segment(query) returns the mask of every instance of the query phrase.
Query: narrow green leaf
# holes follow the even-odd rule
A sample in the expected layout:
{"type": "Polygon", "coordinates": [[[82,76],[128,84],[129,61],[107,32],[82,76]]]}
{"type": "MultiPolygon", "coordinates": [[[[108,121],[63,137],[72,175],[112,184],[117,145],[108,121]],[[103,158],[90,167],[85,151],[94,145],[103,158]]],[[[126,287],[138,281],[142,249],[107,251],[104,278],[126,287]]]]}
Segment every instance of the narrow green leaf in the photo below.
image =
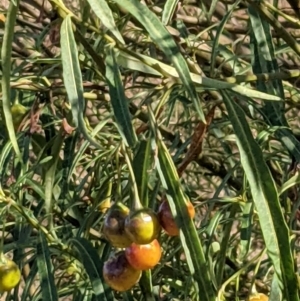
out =
{"type": "Polygon", "coordinates": [[[59,300],[55,283],[53,270],[53,266],[51,260],[50,252],[48,246],[47,241],[43,233],[40,231],[39,238],[39,242],[37,246],[37,262],[38,270],[41,280],[41,286],[42,300],[53,301],[59,300]]]}
{"type": "Polygon", "coordinates": [[[77,250],[84,267],[86,271],[89,276],[93,289],[98,301],[114,301],[114,297],[112,292],[110,288],[104,283],[102,271],[104,262],[102,261],[97,252],[91,243],[87,240],[83,238],[75,238],[70,240],[70,244],[77,250]]]}
{"type": "Polygon", "coordinates": [[[279,301],[283,300],[281,285],[280,281],[278,281],[276,274],[275,274],[272,280],[271,289],[271,291],[269,297],[269,301],[279,301]]]}
{"type": "Polygon", "coordinates": [[[115,117],[121,133],[125,140],[127,145],[131,146],[132,148],[136,145],[137,139],[133,126],[131,122],[131,118],[129,109],[128,104],[128,100],[125,95],[124,90],[122,83],[120,71],[116,61],[115,54],[111,45],[106,48],[106,78],[108,82],[111,101],[115,117]]]}
{"type": "MultiPolygon", "coordinates": [[[[213,41],[212,51],[211,55],[210,72],[210,77],[214,77],[215,70],[215,63],[217,55],[217,52],[219,44],[219,40],[225,26],[230,17],[231,17],[232,13],[239,4],[240,1],[236,1],[227,12],[222,19],[220,23],[217,28],[216,34],[213,41]]],[[[218,3],[215,1],[214,5],[216,5],[218,3]]]]}
{"type": "Polygon", "coordinates": [[[175,67],[178,73],[181,80],[193,102],[200,119],[205,123],[205,116],[204,116],[199,98],[195,88],[192,82],[188,66],[171,35],[165,27],[154,13],[150,11],[148,7],[137,0],[115,0],[115,2],[125,9],[137,19],[144,27],[148,32],[153,41],[160,47],[167,57],[171,60],[175,67]]]}
{"type": "Polygon", "coordinates": [[[152,277],[151,270],[146,270],[148,271],[143,271],[142,274],[141,278],[139,282],[143,296],[145,301],[155,301],[155,298],[153,294],[152,277]]]}
{"type": "Polygon", "coordinates": [[[0,195],[4,195],[4,193],[2,191],[2,182],[6,175],[6,166],[8,165],[10,158],[12,154],[12,144],[10,140],[7,141],[7,142],[2,148],[0,155],[0,167],[1,165],[0,174],[0,195]]]}
{"type": "Polygon", "coordinates": [[[158,153],[157,168],[161,182],[166,191],[171,210],[177,224],[180,229],[180,238],[187,260],[190,272],[198,284],[199,296],[199,300],[210,301],[215,300],[216,296],[213,288],[204,254],[203,249],[196,231],[195,226],[188,213],[186,203],[187,205],[187,199],[182,190],[176,169],[169,152],[161,139],[157,139],[156,144],[158,153]]]}
{"type": "Polygon", "coordinates": [[[43,187],[39,182],[35,180],[31,177],[29,179],[28,175],[25,179],[25,181],[26,185],[27,185],[43,200],[45,200],[45,195],[43,187]]]}
{"type": "MultiPolygon", "coordinates": [[[[71,180],[72,175],[76,167],[79,163],[84,153],[88,147],[88,143],[86,142],[82,144],[75,154],[75,156],[72,160],[72,164],[69,169],[69,171],[67,177],[67,182],[70,182],[71,180]]],[[[92,132],[92,135],[98,132],[98,130],[100,131],[106,124],[108,121],[108,119],[107,119],[103,121],[102,121],[96,126],[92,132]]],[[[108,149],[107,153],[111,152],[108,149]]]]}
{"type": "Polygon", "coordinates": [[[153,68],[152,68],[139,60],[136,58],[125,53],[121,51],[120,51],[119,55],[116,58],[118,65],[130,70],[133,70],[141,72],[147,74],[159,76],[161,75],[161,73],[153,68]]]}
{"type": "MultiPolygon", "coordinates": [[[[122,66],[131,70],[135,70],[155,75],[160,74],[163,76],[170,77],[179,78],[179,74],[176,69],[168,65],[148,56],[137,53],[129,53],[124,51],[120,51],[121,59],[117,58],[118,63],[122,66]],[[139,64],[137,60],[140,60],[139,64]]],[[[277,96],[272,95],[252,89],[246,87],[241,85],[229,83],[225,81],[217,80],[206,77],[203,77],[199,75],[194,73],[190,73],[191,78],[196,87],[204,88],[209,88],[214,90],[227,89],[231,89],[237,93],[248,97],[261,99],[267,101],[283,101],[283,99],[277,96]]]]}
{"type": "Polygon", "coordinates": [[[28,276],[26,279],[25,285],[22,292],[21,301],[25,301],[30,300],[30,289],[36,279],[36,276],[38,272],[37,261],[35,260],[31,266],[29,275],[28,276]]]}
{"type": "MultiPolygon", "coordinates": [[[[272,73],[280,71],[278,65],[275,55],[275,53],[270,26],[260,15],[256,9],[250,5],[248,9],[250,17],[252,31],[251,36],[251,42],[254,54],[253,69],[254,74],[265,73],[272,73]]],[[[262,109],[264,113],[264,118],[269,125],[289,127],[289,126],[284,114],[284,110],[285,102],[271,102],[264,103],[264,105],[262,109]]],[[[291,130],[288,128],[286,129],[279,129],[275,134],[282,142],[290,153],[294,156],[297,161],[300,162],[300,142],[296,139],[291,130]]],[[[257,81],[257,87],[258,91],[264,92],[269,94],[278,96],[284,99],[284,93],[282,81],[278,79],[274,79],[270,81],[257,81]]]]}
{"type": "Polygon", "coordinates": [[[232,99],[227,91],[222,91],[223,99],[227,109],[229,118],[232,124],[236,135],[238,148],[240,153],[242,165],[249,183],[252,195],[258,214],[264,239],[269,256],[271,260],[281,288],[284,293],[285,297],[288,301],[298,301],[297,281],[294,271],[294,262],[290,246],[289,231],[283,215],[281,209],[275,184],[267,165],[264,160],[262,152],[259,146],[253,137],[250,129],[248,125],[243,111],[232,99]]]}
{"type": "Polygon", "coordinates": [[[88,301],[92,300],[92,296],[91,295],[87,295],[87,288],[79,288],[81,287],[78,288],[74,290],[72,300],[75,301],[88,301]]]}
{"type": "Polygon", "coordinates": [[[101,146],[92,139],[88,133],[84,119],[85,105],[85,100],[83,96],[82,76],[79,63],[77,46],[75,40],[72,28],[71,16],[69,14],[62,23],[60,32],[61,38],[60,42],[61,46],[61,53],[63,69],[63,76],[64,82],[69,100],[71,104],[73,119],[75,125],[83,135],[85,139],[89,141],[94,147],[101,149],[101,146]]]}
{"type": "Polygon", "coordinates": [[[253,203],[248,201],[245,205],[243,209],[243,213],[241,223],[241,233],[240,231],[241,247],[239,257],[240,262],[243,262],[247,255],[250,249],[251,243],[252,226],[253,210],[253,203]]]}
{"type": "Polygon", "coordinates": [[[11,90],[10,86],[11,66],[12,59],[11,57],[15,26],[16,19],[20,0],[16,0],[15,2],[10,2],[6,18],[4,34],[1,49],[2,80],[1,84],[2,94],[2,103],[4,116],[3,120],[5,120],[7,131],[14,150],[20,162],[22,162],[22,158],[19,147],[17,141],[15,132],[13,122],[11,111],[11,90]]]}
{"type": "Polygon", "coordinates": [[[53,226],[52,222],[53,222],[52,218],[53,200],[54,200],[53,195],[53,190],[55,179],[57,167],[57,164],[59,160],[60,156],[59,156],[61,149],[63,145],[63,135],[61,130],[56,137],[53,143],[53,145],[51,151],[51,160],[48,165],[49,167],[46,172],[45,175],[44,181],[45,189],[45,206],[46,210],[49,215],[50,227],[53,226]]]}
{"type": "Polygon", "coordinates": [[[89,4],[90,4],[91,8],[102,22],[105,27],[123,44],[125,44],[125,43],[121,34],[116,26],[111,9],[110,8],[105,0],[88,0],[89,4]]]}
{"type": "Polygon", "coordinates": [[[76,145],[78,137],[77,133],[76,133],[66,139],[65,140],[63,161],[62,164],[63,174],[62,172],[62,177],[60,185],[61,185],[62,189],[61,197],[65,199],[69,191],[69,187],[70,183],[68,177],[69,179],[70,170],[77,151],[78,153],[78,148],[76,151],[76,145]]]}
{"type": "MultiPolygon", "coordinates": [[[[207,19],[209,23],[211,22],[211,18],[212,18],[214,12],[215,12],[218,2],[218,0],[212,0],[210,4],[209,12],[206,13],[207,19]]],[[[204,6],[204,2],[202,5],[203,5],[202,7],[204,6]]]]}
{"type": "Polygon", "coordinates": [[[99,73],[104,80],[105,74],[105,67],[104,60],[101,56],[94,48],[89,42],[84,35],[80,32],[78,28],[77,27],[76,33],[75,31],[76,38],[81,44],[85,49],[94,61],[96,65],[97,69],[97,73],[99,73]]]}
{"type": "Polygon", "coordinates": [[[168,25],[170,22],[176,10],[179,0],[167,0],[164,6],[163,12],[162,15],[162,22],[164,25],[168,25]]]}
{"type": "Polygon", "coordinates": [[[216,281],[219,288],[223,283],[224,279],[224,276],[223,278],[226,262],[226,255],[228,251],[228,247],[231,236],[234,218],[236,214],[238,207],[235,203],[231,206],[230,213],[227,215],[228,221],[224,226],[222,236],[222,240],[220,245],[220,249],[218,257],[216,264],[216,271],[215,276],[216,274],[216,281]]]}
{"type": "MultiPolygon", "coordinates": [[[[224,264],[225,260],[221,260],[220,256],[218,261],[215,260],[214,256],[210,255],[218,248],[220,252],[220,243],[214,241],[216,230],[220,223],[224,217],[224,213],[229,207],[225,205],[223,208],[218,211],[212,216],[206,224],[205,220],[204,222],[207,226],[205,230],[206,234],[207,234],[208,240],[206,244],[208,246],[206,249],[205,255],[207,259],[210,272],[214,286],[218,288],[218,283],[222,283],[223,279],[223,272],[225,267],[221,265],[224,264]],[[217,271],[221,271],[221,275],[215,272],[217,271]]],[[[227,250],[227,246],[225,246],[225,250],[221,251],[226,254],[227,250]]],[[[226,226],[224,233],[226,233],[227,228],[226,226]]],[[[222,241],[223,243],[223,238],[222,241]]]]}
{"type": "Polygon", "coordinates": [[[281,188],[280,188],[278,192],[280,196],[282,194],[290,188],[298,184],[300,184],[300,174],[298,171],[297,173],[284,183],[281,188]]]}
{"type": "Polygon", "coordinates": [[[148,141],[142,140],[140,144],[139,148],[133,160],[132,164],[137,186],[140,199],[143,206],[148,207],[148,169],[150,165],[151,156],[151,140],[149,139],[148,141]]]}

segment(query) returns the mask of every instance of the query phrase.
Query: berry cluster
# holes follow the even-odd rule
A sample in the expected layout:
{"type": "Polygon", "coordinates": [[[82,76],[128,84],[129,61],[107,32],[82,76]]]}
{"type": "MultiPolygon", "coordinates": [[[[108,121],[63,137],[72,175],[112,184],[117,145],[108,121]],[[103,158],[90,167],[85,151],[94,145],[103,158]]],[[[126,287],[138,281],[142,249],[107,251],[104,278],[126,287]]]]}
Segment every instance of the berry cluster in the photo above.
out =
{"type": "MultiPolygon", "coordinates": [[[[106,216],[103,227],[103,233],[112,246],[117,248],[121,248],[122,250],[113,255],[104,263],[103,270],[103,276],[107,284],[117,291],[126,291],[133,287],[139,280],[141,276],[141,271],[151,269],[157,265],[161,257],[161,247],[157,239],[162,227],[167,235],[174,236],[179,235],[179,231],[171,211],[168,201],[164,200],[161,204],[157,214],[152,210],[148,208],[143,208],[132,212],[122,203],[118,202],[113,205],[106,216]]],[[[193,205],[188,201],[187,207],[190,217],[194,219],[195,213],[193,205]]]]}

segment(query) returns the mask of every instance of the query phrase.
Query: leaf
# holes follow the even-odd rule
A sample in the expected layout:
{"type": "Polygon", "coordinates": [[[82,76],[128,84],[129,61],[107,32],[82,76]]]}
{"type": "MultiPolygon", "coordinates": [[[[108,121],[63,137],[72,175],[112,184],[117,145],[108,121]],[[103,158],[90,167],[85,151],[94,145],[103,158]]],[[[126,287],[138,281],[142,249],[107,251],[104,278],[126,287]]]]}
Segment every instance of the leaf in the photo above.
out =
{"type": "Polygon", "coordinates": [[[51,151],[51,161],[50,161],[48,166],[49,166],[46,172],[44,177],[45,195],[45,206],[46,210],[49,215],[49,219],[53,220],[52,219],[53,200],[54,200],[53,194],[53,190],[55,179],[55,177],[57,173],[57,165],[60,158],[60,152],[63,146],[63,136],[62,131],[60,131],[54,140],[51,151]]]}
{"type": "Polygon", "coordinates": [[[105,0],[88,0],[92,10],[94,11],[98,18],[102,21],[104,26],[123,44],[125,44],[124,40],[116,26],[115,23],[112,12],[110,8],[105,0]]]}
{"type": "Polygon", "coordinates": [[[118,65],[130,70],[133,70],[141,72],[146,74],[160,76],[161,74],[160,72],[155,70],[155,69],[150,67],[144,63],[140,61],[140,60],[121,51],[120,51],[119,55],[116,58],[118,65]]]}
{"type": "Polygon", "coordinates": [[[282,296],[282,292],[280,282],[277,278],[275,274],[272,280],[271,289],[271,291],[269,297],[269,301],[281,301],[283,299],[282,296]]]}
{"type": "Polygon", "coordinates": [[[105,284],[102,273],[103,263],[104,263],[99,256],[97,252],[91,243],[87,240],[83,238],[75,238],[70,240],[70,244],[76,249],[80,257],[84,267],[90,279],[93,289],[98,301],[114,301],[113,293],[109,287],[105,284]]]}
{"type": "MultiPolygon", "coordinates": [[[[212,17],[214,12],[217,11],[218,7],[217,9],[218,0],[212,0],[210,4],[210,7],[209,12],[206,13],[206,16],[209,23],[211,22],[211,17],[212,17]]],[[[203,2],[202,7],[205,7],[205,5],[203,2]]]]}
{"type": "MultiPolygon", "coordinates": [[[[247,0],[251,3],[251,7],[253,7],[262,17],[265,21],[266,24],[267,22],[273,26],[274,30],[289,47],[292,50],[299,56],[300,56],[300,45],[290,32],[279,22],[277,17],[277,13],[275,13],[275,15],[269,11],[265,4],[260,2],[261,1],[251,1],[247,0]]],[[[277,9],[273,7],[273,9],[277,10],[277,9]]]]}
{"type": "Polygon", "coordinates": [[[77,46],[75,40],[72,28],[71,16],[69,14],[62,22],[60,34],[61,36],[60,42],[61,46],[61,52],[63,71],[63,78],[69,100],[71,104],[73,119],[75,125],[83,135],[85,139],[89,141],[95,148],[101,149],[101,146],[97,143],[90,137],[88,132],[86,126],[83,115],[85,111],[85,100],[83,96],[82,76],[79,63],[77,46]]]}
{"type": "Polygon", "coordinates": [[[295,175],[293,175],[290,179],[285,182],[279,190],[279,192],[278,190],[279,195],[283,194],[283,193],[292,187],[298,184],[300,184],[300,173],[297,171],[295,175]]]}
{"type": "Polygon", "coordinates": [[[19,147],[17,142],[16,135],[14,128],[12,115],[11,110],[11,91],[10,84],[11,66],[12,58],[11,58],[14,35],[15,24],[18,11],[19,4],[20,0],[16,0],[16,3],[10,2],[7,14],[4,33],[1,48],[1,55],[2,79],[1,83],[2,97],[2,103],[3,109],[7,131],[14,150],[20,162],[22,162],[22,158],[19,147]]]}
{"type": "MultiPolygon", "coordinates": [[[[176,69],[168,65],[148,56],[137,53],[133,53],[129,51],[122,50],[119,55],[116,59],[118,63],[125,68],[139,71],[154,75],[159,74],[166,77],[170,77],[179,78],[179,74],[176,69]]],[[[199,75],[194,73],[190,73],[191,78],[193,83],[197,86],[201,88],[209,88],[213,90],[230,89],[234,91],[239,94],[252,98],[258,98],[267,101],[283,101],[280,97],[261,92],[253,89],[248,88],[244,86],[236,84],[228,83],[224,81],[212,79],[207,77],[203,77],[199,75]]]]}
{"type": "Polygon", "coordinates": [[[153,138],[152,145],[157,149],[153,150],[157,153],[156,160],[156,165],[160,180],[165,190],[170,207],[176,223],[180,230],[180,240],[186,256],[190,273],[197,283],[197,293],[201,293],[201,300],[208,301],[213,301],[216,297],[216,293],[214,290],[202,246],[199,239],[195,226],[188,212],[187,205],[188,200],[183,191],[180,182],[174,163],[168,150],[161,137],[161,135],[158,129],[154,115],[149,106],[148,108],[149,112],[150,124],[153,133],[156,138],[155,141],[153,138]]]}
{"type": "Polygon", "coordinates": [[[164,25],[168,25],[170,22],[176,10],[179,0],[167,0],[164,6],[163,12],[162,15],[162,22],[164,25]]]}
{"type": "Polygon", "coordinates": [[[227,91],[222,91],[223,99],[227,109],[229,120],[231,121],[236,137],[241,159],[242,165],[249,183],[252,195],[258,215],[264,239],[269,256],[271,260],[281,288],[284,292],[285,297],[289,301],[298,301],[297,282],[294,271],[294,262],[290,246],[289,235],[289,231],[280,206],[277,190],[269,169],[263,158],[263,154],[259,146],[253,137],[247,122],[243,111],[232,99],[227,91]]]}
{"type": "Polygon", "coordinates": [[[240,262],[243,262],[246,258],[250,249],[251,243],[252,228],[253,208],[253,203],[248,201],[245,205],[243,209],[243,213],[241,222],[241,226],[240,239],[241,239],[240,246],[241,244],[240,249],[239,258],[240,262]]]}
{"type": "Polygon", "coordinates": [[[0,155],[0,167],[1,165],[0,174],[0,196],[4,194],[2,190],[2,182],[6,175],[6,169],[7,165],[11,162],[9,162],[12,155],[12,144],[10,140],[8,140],[5,144],[4,146],[0,146],[2,147],[0,155]]]}
{"type": "Polygon", "coordinates": [[[205,123],[205,118],[203,113],[198,95],[194,86],[192,82],[188,66],[171,35],[155,14],[149,10],[147,6],[144,5],[137,0],[115,0],[115,2],[125,9],[137,19],[144,27],[148,32],[153,41],[157,44],[168,58],[171,60],[174,65],[185,88],[193,102],[200,119],[205,123]]]}
{"type": "Polygon", "coordinates": [[[45,300],[54,301],[59,300],[55,283],[53,271],[53,266],[51,260],[50,252],[48,246],[47,241],[43,233],[40,231],[39,238],[39,242],[37,246],[37,261],[38,271],[40,275],[41,281],[41,287],[42,299],[45,300]]]}
{"type": "Polygon", "coordinates": [[[25,285],[22,292],[21,301],[31,300],[30,299],[30,289],[32,285],[33,285],[36,278],[38,272],[37,261],[35,260],[32,265],[31,265],[29,274],[26,278],[25,285]]]}
{"type": "Polygon", "coordinates": [[[215,273],[217,285],[217,287],[220,287],[224,282],[224,273],[226,266],[226,254],[228,254],[228,246],[230,243],[233,224],[238,208],[239,207],[235,205],[237,204],[233,204],[230,209],[230,213],[226,216],[228,220],[226,224],[224,225],[222,235],[222,240],[220,244],[220,248],[217,260],[216,261],[215,273]]]}
{"type": "MultiPolygon", "coordinates": [[[[280,70],[277,62],[269,24],[261,17],[255,7],[249,6],[248,10],[250,17],[252,31],[251,36],[251,43],[253,46],[254,51],[253,70],[254,74],[279,72],[280,70]]],[[[269,125],[289,127],[289,126],[284,114],[284,102],[269,102],[264,104],[263,110],[264,114],[264,118],[269,125]]],[[[275,134],[281,141],[296,160],[300,163],[300,143],[293,134],[289,128],[287,129],[278,129],[275,134]]],[[[257,90],[284,98],[284,93],[282,81],[278,79],[274,79],[269,81],[257,81],[257,90]]]]}
{"type": "Polygon", "coordinates": [[[25,181],[26,185],[27,185],[39,196],[41,200],[45,200],[45,194],[43,188],[43,186],[39,183],[33,179],[27,176],[26,178],[25,176],[25,181]]]}
{"type": "Polygon", "coordinates": [[[151,140],[149,139],[148,141],[142,140],[133,161],[132,165],[138,190],[139,195],[141,202],[144,207],[148,207],[148,179],[149,181],[148,171],[150,164],[151,156],[151,140]]]}
{"type": "MultiPolygon", "coordinates": [[[[81,160],[84,153],[88,147],[88,143],[86,142],[82,144],[75,154],[74,158],[72,158],[72,164],[69,168],[68,174],[67,177],[67,182],[70,182],[71,180],[72,175],[77,165],[80,164],[80,160],[81,160]]],[[[92,132],[92,135],[98,131],[99,131],[107,124],[108,120],[109,119],[107,119],[100,122],[99,123],[92,132]]],[[[107,152],[109,153],[110,151],[108,150],[107,152]]]]}
{"type": "Polygon", "coordinates": [[[101,57],[99,53],[97,53],[89,42],[83,34],[77,29],[75,33],[76,37],[76,38],[82,45],[97,65],[97,72],[100,73],[102,78],[104,78],[105,70],[105,66],[103,58],[101,57]]]}
{"type": "Polygon", "coordinates": [[[146,271],[143,271],[142,274],[141,278],[139,282],[143,296],[145,301],[155,301],[155,298],[153,294],[152,277],[151,269],[146,271]]]}
{"type": "Polygon", "coordinates": [[[76,151],[76,143],[78,138],[78,134],[76,132],[75,134],[65,139],[65,142],[63,152],[64,152],[62,164],[62,168],[63,170],[60,185],[62,188],[61,197],[65,199],[70,189],[69,185],[70,185],[69,179],[69,175],[71,171],[71,167],[74,159],[79,150],[77,149],[76,151]]]}
{"type": "MultiPolygon", "coordinates": [[[[231,16],[237,5],[238,6],[239,5],[239,1],[236,1],[230,8],[224,16],[221,21],[217,28],[216,34],[213,40],[212,50],[210,66],[210,77],[214,77],[215,71],[215,65],[217,54],[217,52],[219,44],[219,40],[223,30],[227,22],[231,16]]],[[[211,11],[210,9],[209,17],[211,17],[212,10],[211,11]]],[[[217,2],[215,0],[214,2],[214,6],[216,6],[217,2]]],[[[211,10],[213,8],[213,4],[211,8],[211,10]]]]}
{"type": "Polygon", "coordinates": [[[124,90],[121,79],[121,75],[115,58],[115,54],[113,49],[110,45],[106,49],[106,77],[109,87],[109,91],[112,105],[115,117],[121,133],[122,134],[127,145],[131,146],[133,148],[137,142],[137,138],[135,133],[131,122],[131,118],[128,105],[128,101],[125,95],[124,90]]]}
{"type": "Polygon", "coordinates": [[[201,300],[215,300],[215,293],[213,289],[212,284],[206,263],[203,250],[193,222],[190,217],[187,211],[187,199],[182,190],[177,172],[171,157],[165,145],[161,139],[156,140],[158,155],[157,168],[161,182],[166,191],[171,210],[177,224],[180,230],[180,238],[187,260],[190,272],[198,284],[198,288],[201,293],[201,300]]]}

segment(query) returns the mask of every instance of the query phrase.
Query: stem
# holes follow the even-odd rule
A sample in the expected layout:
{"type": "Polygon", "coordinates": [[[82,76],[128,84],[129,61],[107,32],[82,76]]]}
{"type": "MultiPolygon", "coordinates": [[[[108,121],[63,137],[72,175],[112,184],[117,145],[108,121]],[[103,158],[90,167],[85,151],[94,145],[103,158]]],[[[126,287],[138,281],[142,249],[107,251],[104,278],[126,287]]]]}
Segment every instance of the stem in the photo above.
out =
{"type": "Polygon", "coordinates": [[[218,293],[218,297],[217,300],[223,300],[222,295],[223,297],[226,287],[231,283],[229,282],[233,281],[249,268],[249,266],[264,254],[265,250],[263,250],[253,258],[240,269],[226,280],[221,286],[218,293]]]}
{"type": "MultiPolygon", "coordinates": [[[[58,243],[56,239],[55,238],[51,236],[50,232],[36,220],[28,215],[25,211],[25,209],[10,198],[2,198],[0,195],[0,202],[2,201],[6,202],[9,206],[11,206],[24,217],[31,226],[36,229],[42,231],[45,235],[47,239],[50,243],[58,243]]],[[[1,252],[0,255],[1,257],[1,252]]]]}
{"type": "Polygon", "coordinates": [[[132,183],[133,190],[133,194],[134,196],[133,201],[131,204],[131,209],[134,211],[138,210],[142,208],[143,208],[139,197],[138,190],[135,178],[134,172],[132,166],[131,161],[128,154],[128,150],[123,144],[122,147],[126,162],[128,166],[130,178],[132,183]]]}
{"type": "Polygon", "coordinates": [[[0,263],[6,262],[5,261],[5,257],[3,252],[4,242],[4,236],[5,230],[4,232],[6,222],[7,210],[7,205],[5,208],[5,213],[0,215],[3,219],[2,226],[2,233],[0,243],[0,263]]]}
{"type": "Polygon", "coordinates": [[[120,157],[120,153],[121,152],[117,151],[116,155],[116,159],[117,175],[117,187],[116,191],[117,195],[117,199],[118,201],[120,200],[122,195],[121,190],[121,179],[122,175],[120,165],[119,163],[120,161],[119,155],[120,157]]]}

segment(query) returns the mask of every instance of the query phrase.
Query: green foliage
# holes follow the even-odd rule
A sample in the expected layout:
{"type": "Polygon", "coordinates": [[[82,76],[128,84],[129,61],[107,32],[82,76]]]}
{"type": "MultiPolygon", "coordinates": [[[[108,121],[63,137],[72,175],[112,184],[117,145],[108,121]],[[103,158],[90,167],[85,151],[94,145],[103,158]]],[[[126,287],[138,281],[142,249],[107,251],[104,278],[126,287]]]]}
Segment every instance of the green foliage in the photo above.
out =
{"type": "Polygon", "coordinates": [[[271,301],[299,301],[298,259],[299,255],[299,172],[300,154],[298,105],[299,47],[294,29],[300,27],[296,15],[287,15],[277,3],[268,1],[190,1],[84,0],[72,2],[65,0],[33,1],[39,8],[38,15],[32,1],[14,0],[0,8],[1,83],[0,96],[0,181],[1,251],[12,257],[22,271],[21,283],[12,291],[2,295],[0,300],[131,300],[185,300],[202,301],[245,300],[258,291],[269,295],[271,301]],[[130,208],[140,205],[156,210],[166,197],[180,232],[179,237],[170,237],[163,231],[158,239],[163,251],[161,261],[154,269],[143,272],[141,279],[132,289],[122,293],[112,290],[105,282],[102,269],[105,262],[115,251],[101,231],[106,211],[115,202],[122,202],[130,208]],[[196,217],[192,221],[186,205],[190,200],[196,209],[196,217]],[[23,107],[20,114],[13,108],[23,107]]]}

